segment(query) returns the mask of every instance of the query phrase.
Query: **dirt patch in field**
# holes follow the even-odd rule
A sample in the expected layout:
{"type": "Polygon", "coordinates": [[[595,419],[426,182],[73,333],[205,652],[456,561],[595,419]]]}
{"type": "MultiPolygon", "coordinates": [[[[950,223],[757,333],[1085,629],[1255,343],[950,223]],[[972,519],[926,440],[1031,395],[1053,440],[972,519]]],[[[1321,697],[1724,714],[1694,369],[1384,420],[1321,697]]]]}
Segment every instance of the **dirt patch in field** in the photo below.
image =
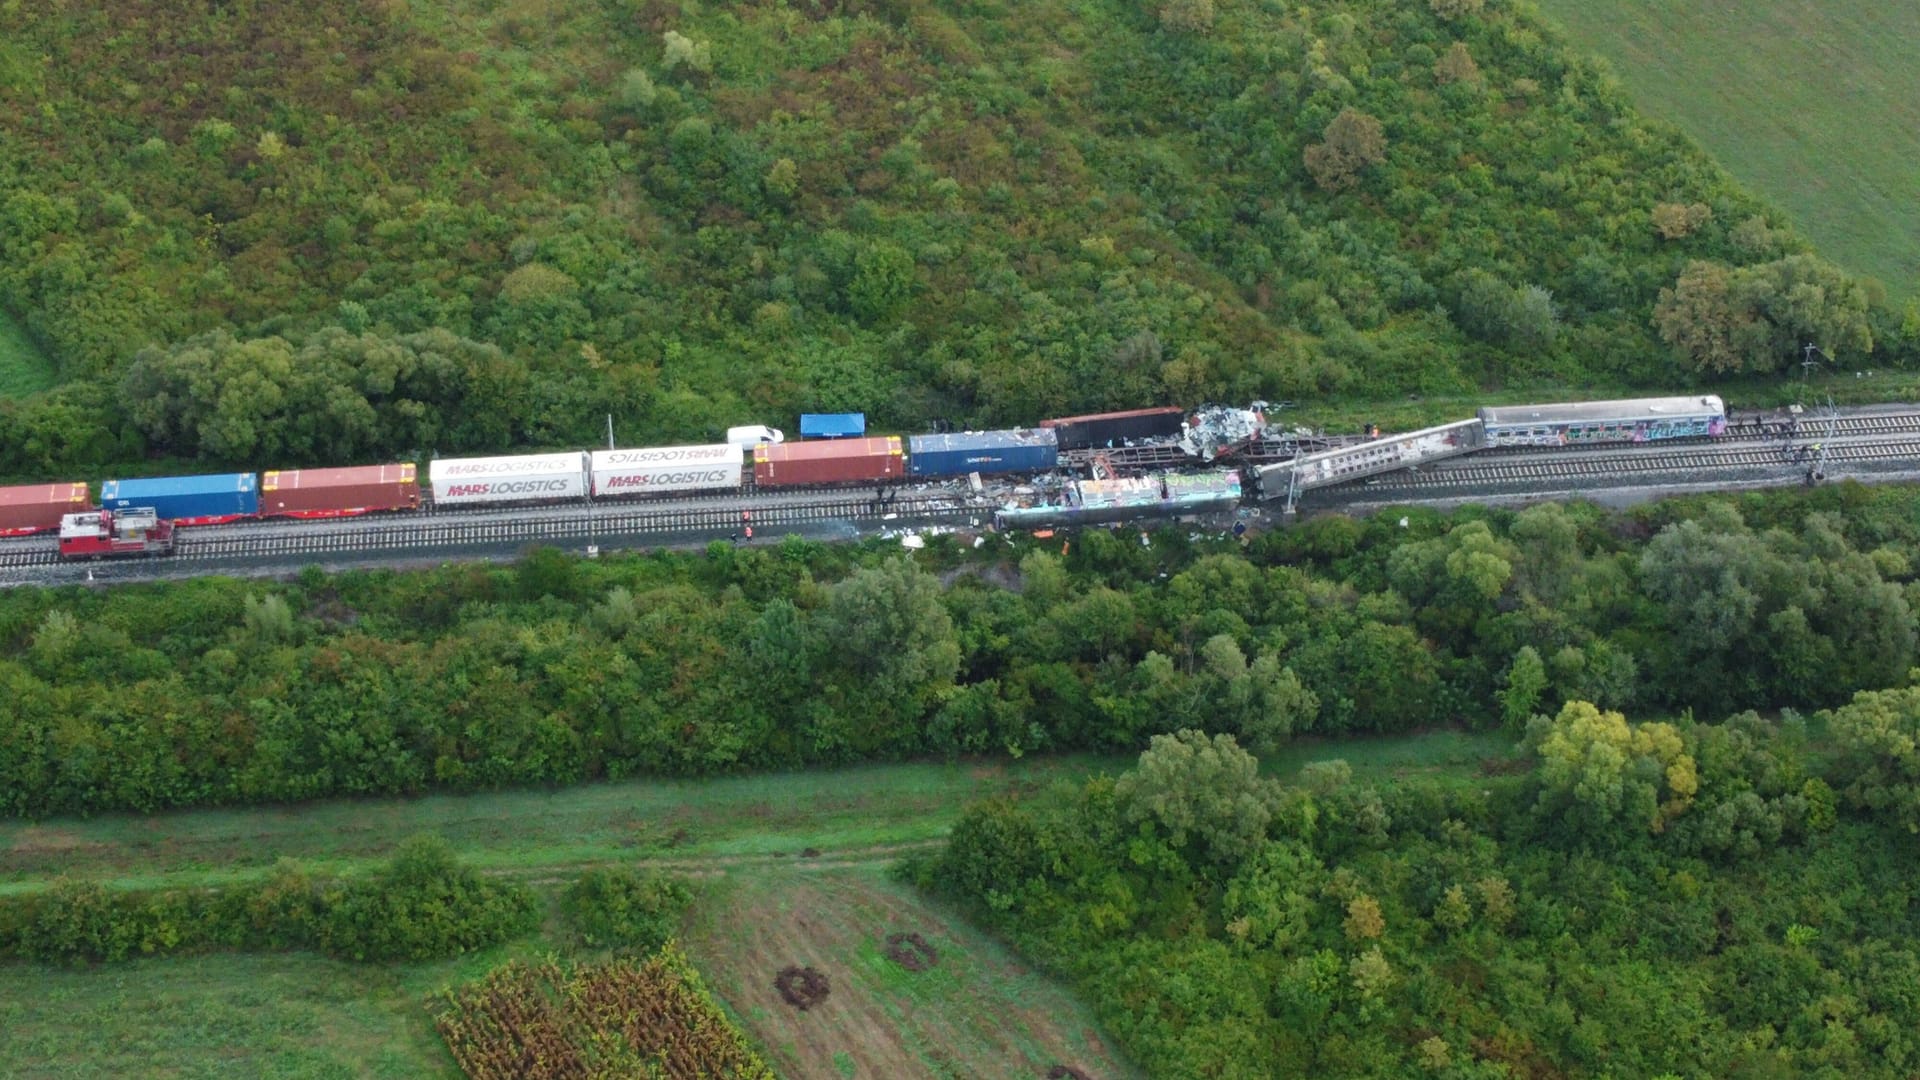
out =
{"type": "Polygon", "coordinates": [[[775,988],[787,1003],[804,1012],[826,1000],[830,993],[830,982],[825,975],[811,967],[790,966],[781,970],[775,979],[775,988]]]}
{"type": "Polygon", "coordinates": [[[938,962],[938,952],[919,933],[894,933],[887,936],[886,955],[908,971],[919,972],[928,970],[938,962]]]}
{"type": "Polygon", "coordinates": [[[1088,1011],[1062,987],[1032,972],[992,940],[906,887],[889,880],[880,866],[834,866],[811,860],[733,873],[704,907],[685,943],[703,976],[764,1049],[778,1076],[842,1076],[849,1061],[856,1077],[1043,1076],[1065,1062],[1103,1080],[1138,1076],[1092,1027],[1088,1011]],[[813,968],[830,980],[831,994],[802,1010],[782,996],[768,961],[798,969],[813,968]]]}

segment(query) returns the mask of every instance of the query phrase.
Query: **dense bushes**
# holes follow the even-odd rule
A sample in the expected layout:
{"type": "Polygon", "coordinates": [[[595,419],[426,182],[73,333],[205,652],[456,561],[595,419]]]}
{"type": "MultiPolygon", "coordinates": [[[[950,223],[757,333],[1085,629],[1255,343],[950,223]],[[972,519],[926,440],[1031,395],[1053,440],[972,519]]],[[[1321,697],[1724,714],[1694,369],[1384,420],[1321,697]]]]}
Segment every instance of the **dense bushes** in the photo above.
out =
{"type": "MultiPolygon", "coordinates": [[[[1635,724],[1574,701],[1555,718],[1539,717],[1519,772],[1501,762],[1480,777],[1422,773],[1374,788],[1339,761],[1307,766],[1291,785],[1252,777],[1251,759],[1227,740],[1188,733],[1155,741],[1134,771],[1018,802],[1003,800],[969,809],[944,851],[908,870],[926,886],[964,902],[1029,956],[1075,980],[1134,1058],[1154,1077],[1767,1075],[1907,1077],[1920,1059],[1920,875],[1911,859],[1907,809],[1875,797],[1876,779],[1848,796],[1859,815],[1836,816],[1833,786],[1850,784],[1857,762],[1832,761],[1825,776],[1797,719],[1774,724],[1748,713],[1724,726],[1635,724]]],[[[1842,739],[1867,754],[1888,752],[1884,722],[1860,719],[1842,739]]],[[[1881,710],[1879,696],[1849,708],[1881,710]]]]}
{"type": "Polygon", "coordinates": [[[1667,503],[1625,515],[1547,505],[1520,511],[1319,519],[1236,546],[1162,530],[1144,547],[1133,533],[1080,533],[1064,555],[1036,547],[967,549],[943,539],[912,563],[885,549],[800,544],[585,562],[539,551],[512,569],[470,565],[412,574],[306,575],[290,586],[208,579],[165,586],[0,594],[0,812],[18,816],[450,790],[957,754],[1143,748],[1151,736],[1190,726],[1269,749],[1296,733],[1396,732],[1436,724],[1514,725],[1578,699],[1615,713],[1690,708],[1708,719],[1751,708],[1838,706],[1856,688],[1897,686],[1915,662],[1920,527],[1912,491],[1844,487],[1811,493],[1667,503]]]}
{"type": "MultiPolygon", "coordinates": [[[[1639,119],[1611,77],[1546,34],[1525,6],[1334,0],[1307,8],[1277,4],[845,6],[796,19],[781,5],[570,5],[537,16],[323,2],[229,14],[109,0],[55,16],[31,4],[0,8],[0,302],[47,344],[75,388],[0,410],[0,474],[55,474],[152,452],[264,465],[590,441],[610,411],[630,442],[700,437],[807,408],[863,408],[879,426],[1023,421],[1093,408],[1354,390],[1372,396],[1590,377],[1668,387],[1693,375],[1653,333],[1654,302],[1670,290],[1660,329],[1693,362],[1724,366],[1714,343],[1732,327],[1745,368],[1769,369],[1807,333],[1858,356],[1862,292],[1804,254],[1802,242],[1682,138],[1639,119]],[[445,334],[459,379],[408,375],[410,343],[445,334]],[[77,428],[63,421],[74,395],[98,403],[77,428]]],[[[1877,308],[1873,333],[1907,356],[1920,330],[1877,308]]]]}
{"type": "Polygon", "coordinates": [[[133,892],[110,891],[94,883],[63,879],[42,893],[17,893],[0,900],[0,957],[47,962],[116,961],[139,955],[218,949],[310,949],[346,959],[372,961],[432,959],[491,945],[532,930],[539,909],[535,899],[523,885],[487,880],[455,861],[443,841],[421,837],[404,844],[387,867],[369,877],[345,879],[314,874],[285,862],[261,883],[216,888],[133,892]]]}
{"type": "Polygon", "coordinates": [[[559,908],[577,945],[650,955],[676,934],[680,919],[693,897],[692,891],[679,879],[622,868],[588,870],[563,892],[559,908]]]}

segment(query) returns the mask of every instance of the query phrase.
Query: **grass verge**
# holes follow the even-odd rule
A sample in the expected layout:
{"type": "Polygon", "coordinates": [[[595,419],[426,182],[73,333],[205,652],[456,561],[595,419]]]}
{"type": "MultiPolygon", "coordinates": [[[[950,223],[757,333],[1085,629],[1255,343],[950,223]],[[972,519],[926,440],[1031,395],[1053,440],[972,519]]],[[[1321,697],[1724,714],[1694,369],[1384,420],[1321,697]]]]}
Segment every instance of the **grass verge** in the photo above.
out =
{"type": "Polygon", "coordinates": [[[545,877],[592,864],[651,862],[682,869],[714,869],[784,859],[811,847],[829,855],[844,850],[883,851],[939,841],[967,802],[995,794],[1033,791],[1057,779],[1127,768],[1129,759],[1070,756],[1008,762],[897,765],[697,781],[631,781],[564,789],[396,800],[337,801],[297,806],[0,824],[0,892],[37,889],[62,872],[97,878],[119,887],[208,885],[261,875],[283,856],[326,870],[354,871],[383,860],[408,836],[429,832],[441,834],[469,862],[482,870],[545,877]]]}

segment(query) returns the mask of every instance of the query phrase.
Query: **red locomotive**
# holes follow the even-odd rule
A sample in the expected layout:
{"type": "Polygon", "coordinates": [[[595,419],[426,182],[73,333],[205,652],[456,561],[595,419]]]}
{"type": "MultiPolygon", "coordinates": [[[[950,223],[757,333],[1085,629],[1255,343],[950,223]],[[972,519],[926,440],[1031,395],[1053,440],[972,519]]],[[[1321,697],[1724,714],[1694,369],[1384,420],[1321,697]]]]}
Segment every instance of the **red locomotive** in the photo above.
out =
{"type": "Polygon", "coordinates": [[[171,521],[161,520],[153,508],[132,508],[119,510],[101,510],[65,515],[60,522],[59,553],[64,558],[140,557],[170,554],[174,545],[174,526],[171,521]]]}

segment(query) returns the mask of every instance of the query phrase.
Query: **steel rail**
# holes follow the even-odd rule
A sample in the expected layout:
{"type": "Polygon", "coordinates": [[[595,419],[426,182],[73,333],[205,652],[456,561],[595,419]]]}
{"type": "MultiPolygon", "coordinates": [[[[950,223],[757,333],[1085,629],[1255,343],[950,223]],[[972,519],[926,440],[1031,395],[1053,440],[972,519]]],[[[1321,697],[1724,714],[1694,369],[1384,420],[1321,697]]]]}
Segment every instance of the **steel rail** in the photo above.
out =
{"type": "MultiPolygon", "coordinates": [[[[1411,490],[1507,483],[1537,484],[1544,481],[1573,480],[1603,476],[1714,471],[1761,467],[1801,467],[1806,461],[1783,455],[1779,446],[1761,448],[1680,450],[1593,458],[1565,458],[1530,461],[1522,459],[1497,463],[1459,464],[1447,468],[1390,474],[1369,485],[1365,481],[1335,486],[1348,491],[1363,487],[1373,490],[1411,490]]],[[[1885,441],[1836,444],[1826,448],[1827,463],[1892,461],[1910,457],[1920,463],[1920,437],[1885,441]]]]}

